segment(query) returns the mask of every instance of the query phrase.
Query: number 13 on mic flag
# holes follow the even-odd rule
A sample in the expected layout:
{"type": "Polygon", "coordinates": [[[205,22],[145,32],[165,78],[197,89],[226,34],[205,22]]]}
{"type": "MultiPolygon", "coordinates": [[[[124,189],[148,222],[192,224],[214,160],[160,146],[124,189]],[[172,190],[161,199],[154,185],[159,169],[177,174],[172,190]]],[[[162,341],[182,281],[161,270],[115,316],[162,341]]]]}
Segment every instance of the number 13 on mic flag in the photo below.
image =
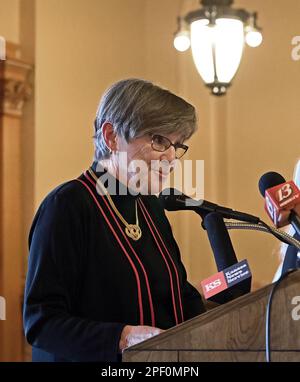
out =
{"type": "Polygon", "coordinates": [[[300,191],[296,185],[292,180],[287,182],[283,183],[274,187],[267,189],[265,193],[265,209],[274,224],[277,228],[283,225],[278,222],[281,211],[285,210],[289,210],[293,209],[296,205],[300,203],[300,191]]]}

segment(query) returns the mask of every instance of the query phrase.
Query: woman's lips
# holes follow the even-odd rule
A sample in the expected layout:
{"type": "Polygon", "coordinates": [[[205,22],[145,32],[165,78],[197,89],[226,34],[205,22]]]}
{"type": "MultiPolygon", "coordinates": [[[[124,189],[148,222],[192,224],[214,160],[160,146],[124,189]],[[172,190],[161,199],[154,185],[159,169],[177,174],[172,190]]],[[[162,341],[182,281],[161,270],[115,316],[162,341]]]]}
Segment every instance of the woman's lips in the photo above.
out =
{"type": "Polygon", "coordinates": [[[169,172],[164,172],[160,171],[154,170],[153,171],[161,176],[161,177],[166,178],[169,174],[169,172]]]}

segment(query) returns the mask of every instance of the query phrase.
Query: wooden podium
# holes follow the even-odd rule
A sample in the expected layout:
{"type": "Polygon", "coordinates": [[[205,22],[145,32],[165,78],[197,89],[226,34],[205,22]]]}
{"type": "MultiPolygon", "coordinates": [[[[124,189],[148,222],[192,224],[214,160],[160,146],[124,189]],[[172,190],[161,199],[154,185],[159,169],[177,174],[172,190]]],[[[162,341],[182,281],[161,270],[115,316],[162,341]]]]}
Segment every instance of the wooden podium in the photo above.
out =
{"type": "MultiPolygon", "coordinates": [[[[219,306],[205,313],[168,330],[160,335],[124,350],[122,361],[129,362],[210,362],[214,361],[223,362],[246,362],[265,361],[265,329],[267,304],[272,284],[257,291],[241,297],[224,305],[219,306]]],[[[274,293],[271,312],[271,351],[272,361],[300,361],[300,270],[291,274],[283,280],[274,293]]]]}

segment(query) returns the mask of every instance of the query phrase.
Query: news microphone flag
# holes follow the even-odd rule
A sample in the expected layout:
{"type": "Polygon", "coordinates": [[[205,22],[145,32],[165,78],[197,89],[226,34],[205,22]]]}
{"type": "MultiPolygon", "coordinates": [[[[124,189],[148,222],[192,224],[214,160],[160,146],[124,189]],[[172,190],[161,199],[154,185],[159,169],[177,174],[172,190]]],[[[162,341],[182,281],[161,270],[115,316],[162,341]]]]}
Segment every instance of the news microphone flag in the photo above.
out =
{"type": "Polygon", "coordinates": [[[267,213],[277,228],[288,224],[288,222],[282,222],[279,226],[278,219],[281,211],[285,209],[291,210],[298,204],[300,204],[300,191],[296,185],[293,181],[289,181],[270,188],[265,191],[265,209],[267,213]]]}
{"type": "Polygon", "coordinates": [[[202,281],[201,285],[205,299],[211,301],[221,304],[225,303],[250,292],[252,276],[247,260],[245,259],[229,267],[202,281]]]}

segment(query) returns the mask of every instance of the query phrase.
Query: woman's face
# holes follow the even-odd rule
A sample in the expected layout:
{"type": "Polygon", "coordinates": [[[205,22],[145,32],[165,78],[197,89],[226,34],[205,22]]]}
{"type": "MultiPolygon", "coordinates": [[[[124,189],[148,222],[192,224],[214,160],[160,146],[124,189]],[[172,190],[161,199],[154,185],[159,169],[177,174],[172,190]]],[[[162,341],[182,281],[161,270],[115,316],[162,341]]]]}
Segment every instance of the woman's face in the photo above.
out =
{"type": "MultiPolygon", "coordinates": [[[[127,143],[125,139],[118,137],[118,155],[119,161],[118,165],[120,178],[120,170],[122,171],[123,175],[126,174],[128,181],[127,183],[129,188],[138,189],[138,191],[144,194],[156,194],[161,191],[170,173],[174,168],[176,160],[175,155],[175,149],[172,145],[165,152],[159,152],[154,150],[151,145],[152,140],[151,136],[144,136],[133,140],[132,142],[127,143]],[[121,154],[127,156],[127,164],[123,157],[119,154],[121,154]]],[[[179,134],[172,134],[170,135],[163,135],[174,144],[183,142],[179,134]]],[[[122,181],[122,174],[120,180],[122,181]]]]}

